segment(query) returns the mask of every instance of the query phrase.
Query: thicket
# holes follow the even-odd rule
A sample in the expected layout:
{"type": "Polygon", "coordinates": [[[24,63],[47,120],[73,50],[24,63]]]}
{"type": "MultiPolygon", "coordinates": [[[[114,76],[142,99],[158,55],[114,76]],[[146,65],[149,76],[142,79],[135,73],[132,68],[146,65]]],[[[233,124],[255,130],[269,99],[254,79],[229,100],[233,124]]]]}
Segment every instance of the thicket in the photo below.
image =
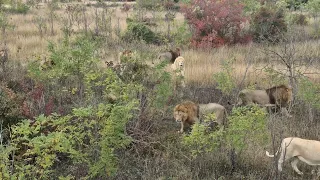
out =
{"type": "Polygon", "coordinates": [[[185,5],[182,10],[189,25],[191,26],[193,34],[192,33],[191,45],[194,47],[202,47],[206,48],[211,47],[218,47],[224,45],[230,45],[240,43],[245,43],[250,41],[250,37],[244,32],[241,24],[245,23],[247,20],[243,13],[243,5],[237,0],[211,1],[194,0],[185,5]]]}
{"type": "Polygon", "coordinates": [[[283,10],[279,9],[274,9],[265,7],[261,7],[259,11],[255,14],[253,20],[252,18],[251,28],[253,33],[254,39],[257,42],[269,41],[270,42],[278,42],[284,38],[284,34],[287,30],[287,25],[285,21],[284,12],[283,10]]]}
{"type": "Polygon", "coordinates": [[[146,42],[147,44],[151,43],[156,44],[160,44],[162,41],[161,35],[157,34],[154,32],[147,26],[144,23],[130,20],[126,22],[128,23],[126,31],[122,36],[121,38],[126,41],[131,42],[135,40],[141,41],[142,40],[146,42]]]}
{"type": "Polygon", "coordinates": [[[20,103],[15,103],[16,96],[13,91],[5,86],[1,87],[2,117],[6,121],[1,123],[1,142],[5,139],[6,144],[1,144],[1,178],[38,178],[42,179],[55,178],[77,178],[81,177],[94,178],[112,177],[117,171],[118,159],[117,153],[132,145],[135,139],[136,126],[139,121],[145,121],[146,112],[155,111],[155,107],[163,107],[170,95],[171,88],[170,83],[170,75],[162,71],[165,65],[161,64],[153,69],[147,67],[138,53],[134,58],[127,59],[121,73],[113,68],[103,69],[98,67],[99,61],[97,51],[102,44],[87,37],[79,37],[73,40],[66,36],[60,45],[51,43],[48,47],[50,64],[45,68],[36,58],[28,67],[28,75],[32,80],[31,88],[20,103]],[[3,134],[4,130],[12,132],[4,138],[3,134]],[[12,118],[19,118],[19,121],[12,122],[12,118]],[[147,72],[153,72],[148,77],[147,72]],[[18,114],[15,110],[23,111],[18,114]],[[111,102],[109,97],[113,97],[111,102]],[[148,92],[145,88],[149,88],[148,92]]]}
{"type": "Polygon", "coordinates": [[[308,20],[307,16],[306,16],[303,14],[293,14],[290,16],[289,23],[290,23],[298,25],[304,26],[308,24],[308,20]]]}

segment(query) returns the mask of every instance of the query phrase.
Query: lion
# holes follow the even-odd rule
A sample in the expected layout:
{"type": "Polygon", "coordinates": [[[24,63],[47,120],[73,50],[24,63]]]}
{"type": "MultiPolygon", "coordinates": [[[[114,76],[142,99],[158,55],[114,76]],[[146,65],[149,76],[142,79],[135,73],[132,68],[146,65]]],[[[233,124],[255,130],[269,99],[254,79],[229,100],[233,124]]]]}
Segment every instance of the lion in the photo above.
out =
{"type": "Polygon", "coordinates": [[[161,61],[166,60],[172,64],[174,63],[176,58],[180,56],[181,56],[181,52],[180,48],[177,47],[175,50],[170,50],[166,52],[162,53],[160,53],[157,59],[161,61]]]}
{"type": "Polygon", "coordinates": [[[215,120],[220,127],[225,126],[227,125],[227,121],[226,116],[227,116],[227,112],[224,106],[221,105],[217,103],[209,103],[207,104],[199,104],[200,120],[201,121],[204,117],[205,115],[214,113],[216,118],[215,120]]]}
{"type": "Polygon", "coordinates": [[[176,73],[173,74],[174,84],[175,82],[174,89],[176,89],[176,86],[179,84],[183,87],[187,86],[185,84],[185,79],[184,81],[185,75],[185,63],[184,65],[185,59],[181,56],[180,56],[175,60],[174,64],[171,65],[172,70],[176,73]]]}
{"type": "Polygon", "coordinates": [[[303,139],[296,137],[290,137],[283,139],[281,145],[275,155],[271,155],[267,150],[265,154],[269,157],[273,157],[277,155],[280,151],[280,156],[278,160],[278,169],[281,173],[282,169],[282,166],[283,162],[292,158],[294,158],[294,159],[291,163],[292,167],[296,173],[297,172],[300,175],[304,174],[297,168],[297,164],[300,160],[308,164],[309,165],[320,165],[320,141],[303,139]]]}
{"type": "Polygon", "coordinates": [[[192,126],[194,123],[199,122],[199,105],[191,101],[185,101],[175,106],[174,111],[174,115],[175,121],[181,124],[181,127],[179,131],[177,132],[182,133],[183,133],[186,126],[192,126]]]}
{"type": "Polygon", "coordinates": [[[270,104],[275,104],[279,107],[287,107],[292,100],[292,88],[285,85],[278,85],[280,86],[271,87],[273,88],[266,89],[266,91],[270,99],[270,104]]]}
{"type": "Polygon", "coordinates": [[[278,109],[282,109],[286,116],[291,117],[288,112],[286,108],[292,100],[292,88],[285,85],[278,85],[280,86],[275,86],[265,90],[254,90],[246,89],[242,90],[239,94],[239,100],[238,105],[249,105],[254,103],[257,104],[265,106],[274,106],[278,109]]]}

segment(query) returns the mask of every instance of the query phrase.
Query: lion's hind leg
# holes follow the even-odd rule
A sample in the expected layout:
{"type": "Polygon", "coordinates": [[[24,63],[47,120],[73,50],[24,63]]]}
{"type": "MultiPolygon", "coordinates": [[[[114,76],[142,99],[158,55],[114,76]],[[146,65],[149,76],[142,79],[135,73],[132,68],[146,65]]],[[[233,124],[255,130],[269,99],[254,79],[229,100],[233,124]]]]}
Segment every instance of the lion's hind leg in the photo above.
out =
{"type": "Polygon", "coordinates": [[[299,161],[300,160],[296,157],[294,157],[294,159],[291,163],[292,167],[294,170],[295,171],[300,175],[303,175],[303,173],[298,169],[297,164],[299,161]]]}

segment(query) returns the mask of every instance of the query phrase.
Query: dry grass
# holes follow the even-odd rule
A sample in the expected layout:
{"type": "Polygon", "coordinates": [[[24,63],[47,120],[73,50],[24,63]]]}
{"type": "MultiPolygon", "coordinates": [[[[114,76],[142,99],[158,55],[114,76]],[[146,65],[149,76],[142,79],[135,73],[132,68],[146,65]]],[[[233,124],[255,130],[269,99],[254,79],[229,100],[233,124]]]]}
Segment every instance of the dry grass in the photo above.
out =
{"type": "MultiPolygon", "coordinates": [[[[248,45],[242,46],[224,47],[208,51],[204,51],[189,49],[185,49],[182,53],[186,60],[186,81],[189,85],[195,83],[200,85],[209,86],[214,84],[213,75],[221,70],[221,62],[233,58],[236,60],[233,73],[237,83],[241,83],[246,73],[244,84],[248,85],[256,82],[260,86],[268,86],[273,83],[260,69],[268,64],[274,63],[274,68],[280,70],[285,67],[278,62],[274,62],[272,57],[268,54],[264,53],[264,46],[258,45],[253,43],[248,45]]],[[[15,26],[13,30],[8,30],[8,35],[2,40],[6,40],[10,53],[10,58],[24,62],[33,59],[34,55],[43,55],[47,54],[47,47],[48,41],[58,42],[63,36],[62,28],[66,25],[63,20],[67,18],[66,8],[66,4],[62,4],[60,9],[56,11],[57,17],[54,22],[54,35],[50,35],[50,26],[48,22],[46,23],[47,29],[42,39],[34,21],[36,17],[40,17],[48,18],[48,10],[45,5],[38,9],[33,9],[26,15],[10,15],[10,23],[15,26]]],[[[126,22],[127,14],[121,11],[119,7],[109,7],[107,10],[107,20],[111,20],[112,38],[117,39],[116,32],[119,29],[122,33],[126,28],[126,22]]],[[[319,57],[319,51],[320,45],[319,41],[311,40],[301,42],[297,42],[293,44],[296,52],[295,57],[299,58],[307,56],[319,57]]],[[[146,11],[141,13],[147,17],[154,17],[158,22],[158,26],[152,28],[158,32],[160,31],[165,32],[167,28],[167,24],[163,19],[166,12],[154,12],[146,11]]],[[[90,6],[86,9],[88,25],[89,29],[93,31],[95,28],[95,15],[96,7],[90,6]]],[[[308,67],[302,64],[300,68],[307,72],[307,76],[319,82],[319,75],[315,73],[317,69],[318,63],[308,67]]],[[[304,35],[312,33],[312,27],[315,22],[311,21],[309,26],[303,27],[299,26],[293,31],[298,36],[304,33],[304,35]]],[[[184,16],[178,12],[172,25],[172,31],[176,31],[178,26],[184,21],[184,16]]],[[[108,60],[116,60],[118,52],[105,51],[106,56],[102,57],[103,61],[108,60]]],[[[74,23],[72,29],[76,32],[85,28],[74,23]]],[[[278,45],[267,48],[277,51],[282,51],[283,47],[278,45]]],[[[132,9],[128,13],[129,18],[138,13],[132,9]]],[[[119,51],[122,47],[113,47],[112,51],[119,51]]],[[[98,7],[98,13],[101,15],[103,9],[98,7]]],[[[83,5],[85,3],[77,3],[83,5]]]]}

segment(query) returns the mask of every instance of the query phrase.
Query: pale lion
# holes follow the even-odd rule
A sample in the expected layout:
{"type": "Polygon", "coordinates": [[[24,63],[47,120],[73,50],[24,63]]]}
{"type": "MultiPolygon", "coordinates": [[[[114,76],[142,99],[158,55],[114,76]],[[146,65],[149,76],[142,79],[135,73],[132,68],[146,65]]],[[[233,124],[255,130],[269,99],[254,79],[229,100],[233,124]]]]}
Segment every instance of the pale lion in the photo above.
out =
{"type": "Polygon", "coordinates": [[[205,115],[214,113],[216,119],[215,119],[219,126],[225,126],[227,123],[227,118],[226,120],[227,113],[225,107],[219,104],[215,103],[210,103],[206,104],[199,104],[200,112],[200,119],[203,119],[205,115]]]}
{"type": "Polygon", "coordinates": [[[175,84],[175,89],[177,84],[181,84],[182,88],[183,87],[187,86],[185,84],[185,79],[184,81],[185,75],[185,60],[182,56],[178,56],[180,57],[176,58],[174,62],[171,66],[172,69],[175,73],[173,75],[174,80],[175,84]]]}
{"type": "Polygon", "coordinates": [[[239,94],[239,100],[238,105],[246,105],[253,104],[253,103],[265,106],[269,106],[271,105],[276,106],[276,108],[283,110],[286,116],[291,117],[288,112],[286,108],[288,106],[292,99],[292,89],[289,87],[285,85],[279,85],[281,86],[277,86],[264,90],[256,90],[246,89],[242,90],[239,94]]]}
{"type": "Polygon", "coordinates": [[[192,126],[194,123],[199,122],[199,106],[195,103],[191,101],[185,101],[175,106],[174,111],[174,115],[175,121],[181,124],[181,127],[179,131],[177,132],[182,133],[184,132],[184,129],[187,125],[192,126]]]}
{"type": "Polygon", "coordinates": [[[303,139],[295,137],[290,137],[282,140],[281,146],[280,146],[278,151],[274,155],[270,155],[270,154],[267,150],[265,154],[269,157],[273,157],[277,155],[279,151],[281,153],[278,162],[278,170],[282,172],[282,166],[283,162],[292,158],[294,158],[294,159],[291,163],[292,167],[298,174],[302,175],[303,173],[297,168],[297,164],[300,160],[308,164],[309,165],[320,165],[320,141],[311,140],[303,139]]]}

